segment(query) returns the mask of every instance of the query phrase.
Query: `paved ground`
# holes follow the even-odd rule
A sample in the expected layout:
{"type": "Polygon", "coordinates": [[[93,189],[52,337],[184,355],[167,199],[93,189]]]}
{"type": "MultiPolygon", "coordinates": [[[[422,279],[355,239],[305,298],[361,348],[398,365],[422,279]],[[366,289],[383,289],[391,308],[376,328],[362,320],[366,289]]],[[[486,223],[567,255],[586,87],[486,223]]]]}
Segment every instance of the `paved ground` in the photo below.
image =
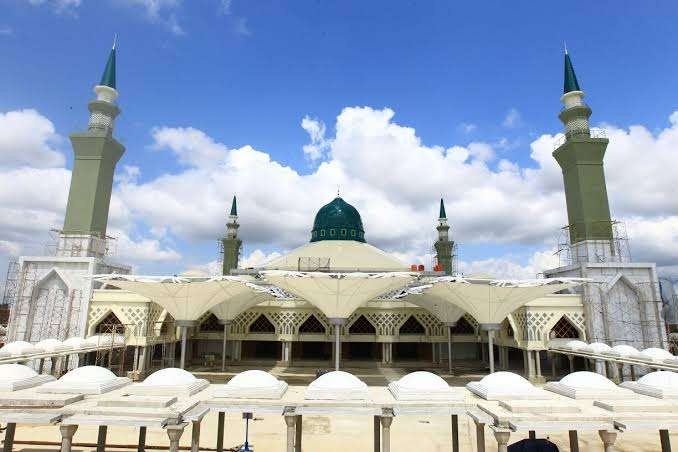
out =
{"type": "MultiPolygon", "coordinates": [[[[308,452],[327,452],[372,451],[372,419],[346,416],[308,416],[303,419],[303,451],[308,452]]],[[[445,417],[412,416],[396,418],[392,425],[392,452],[435,452],[450,451],[450,421],[445,417]]],[[[259,415],[250,425],[250,440],[258,452],[285,451],[285,424],[281,415],[259,415]]],[[[36,427],[18,426],[14,451],[58,450],[58,446],[34,446],[17,443],[21,441],[59,441],[58,427],[36,427]]],[[[660,450],[658,434],[624,433],[619,436],[616,450],[620,452],[647,452],[660,450]]],[[[233,447],[242,444],[244,433],[244,421],[234,414],[226,417],[225,447],[233,447]]],[[[114,444],[134,444],[137,439],[137,432],[134,428],[116,427],[109,429],[107,450],[115,450],[114,444]]],[[[215,448],[217,413],[211,413],[204,419],[201,429],[201,447],[211,449],[215,448]]],[[[466,417],[460,417],[460,441],[461,451],[475,451],[475,427],[466,417]]],[[[95,427],[81,425],[74,438],[76,445],[72,451],[94,451],[96,447],[82,447],[77,444],[96,442],[97,431],[95,427]]],[[[603,451],[602,443],[596,433],[580,433],[580,451],[603,451]]],[[[168,442],[166,435],[161,429],[147,431],[147,445],[156,445],[166,449],[168,442]]],[[[549,436],[563,452],[568,450],[567,432],[537,432],[538,437],[549,436]]],[[[488,428],[486,434],[486,451],[496,451],[496,443],[488,428]]],[[[190,426],[183,435],[181,445],[190,446],[190,426]]],[[[510,443],[523,437],[513,433],[510,443]]],[[[675,445],[678,440],[678,435],[671,435],[675,445]]]]}

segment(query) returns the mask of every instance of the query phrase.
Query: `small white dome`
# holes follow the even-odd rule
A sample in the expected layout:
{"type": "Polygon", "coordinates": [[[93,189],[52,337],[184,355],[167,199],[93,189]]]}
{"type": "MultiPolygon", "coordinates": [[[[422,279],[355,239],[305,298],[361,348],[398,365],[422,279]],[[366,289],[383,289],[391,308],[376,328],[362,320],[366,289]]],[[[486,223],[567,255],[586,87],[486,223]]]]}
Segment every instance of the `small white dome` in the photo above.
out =
{"type": "Polygon", "coordinates": [[[0,349],[1,352],[11,354],[20,354],[31,353],[37,351],[35,347],[31,344],[27,342],[23,341],[14,341],[7,344],[0,349]]]}
{"type": "Polygon", "coordinates": [[[487,375],[480,380],[479,384],[493,391],[509,392],[514,391],[529,391],[534,390],[534,386],[526,379],[516,373],[501,371],[487,375]]]}
{"type": "Polygon", "coordinates": [[[309,385],[308,389],[319,390],[317,389],[326,390],[363,390],[367,388],[367,385],[355,376],[347,372],[341,371],[332,371],[321,376],[315,380],[309,385]]]}
{"type": "Polygon", "coordinates": [[[54,352],[56,347],[62,345],[62,342],[56,339],[52,338],[48,339],[45,339],[41,341],[36,344],[36,347],[39,348],[48,352],[54,352]]]}
{"type": "Polygon", "coordinates": [[[590,344],[589,344],[581,350],[585,352],[592,353],[602,353],[602,352],[611,350],[610,346],[604,343],[600,342],[595,342],[590,344]]]}
{"type": "Polygon", "coordinates": [[[642,384],[653,387],[665,389],[673,389],[678,387],[678,373],[669,371],[657,371],[655,372],[651,372],[638,379],[636,383],[642,384]]]}
{"type": "Polygon", "coordinates": [[[113,372],[105,368],[97,366],[84,366],[71,370],[60,378],[59,381],[67,383],[76,384],[87,383],[91,384],[96,383],[106,383],[114,380],[117,378],[113,372]]]}
{"type": "Polygon", "coordinates": [[[579,350],[585,348],[588,344],[582,341],[578,340],[573,340],[567,342],[564,347],[565,348],[572,350],[579,350]]]}
{"type": "Polygon", "coordinates": [[[27,366],[18,364],[2,364],[0,367],[0,382],[11,382],[25,379],[29,378],[34,377],[38,374],[34,370],[27,366]]]}
{"type": "Polygon", "coordinates": [[[648,348],[643,350],[639,353],[639,357],[645,357],[651,359],[660,359],[660,360],[673,358],[674,357],[671,353],[664,349],[658,348],[648,348]]]}
{"type": "Polygon", "coordinates": [[[190,384],[196,381],[195,376],[185,370],[178,368],[165,368],[155,372],[146,378],[143,383],[144,385],[159,386],[174,386],[190,384]]]}
{"type": "Polygon", "coordinates": [[[623,344],[621,345],[616,345],[611,348],[611,351],[622,356],[629,356],[638,353],[638,351],[635,347],[628,345],[623,344]]]}
{"type": "Polygon", "coordinates": [[[617,388],[614,382],[599,374],[593,372],[583,371],[579,371],[567,375],[560,380],[560,384],[571,388],[584,389],[590,389],[613,390],[617,388]]]}
{"type": "Polygon", "coordinates": [[[69,347],[76,348],[91,347],[92,344],[87,341],[83,338],[79,337],[71,337],[65,340],[64,340],[62,344],[69,347]]]}
{"type": "Polygon", "coordinates": [[[402,377],[398,382],[399,387],[406,390],[441,390],[448,389],[449,385],[441,377],[430,372],[422,371],[416,371],[402,377]]]}
{"type": "Polygon", "coordinates": [[[264,371],[258,370],[248,370],[235,375],[227,384],[228,386],[246,388],[269,387],[276,387],[279,383],[276,377],[264,371]]]}

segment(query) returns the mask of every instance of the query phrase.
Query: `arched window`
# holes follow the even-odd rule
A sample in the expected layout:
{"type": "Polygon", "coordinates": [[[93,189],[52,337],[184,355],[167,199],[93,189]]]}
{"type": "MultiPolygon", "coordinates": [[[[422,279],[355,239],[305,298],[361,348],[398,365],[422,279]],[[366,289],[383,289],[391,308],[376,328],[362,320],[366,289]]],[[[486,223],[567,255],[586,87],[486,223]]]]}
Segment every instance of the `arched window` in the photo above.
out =
{"type": "Polygon", "coordinates": [[[113,312],[109,312],[98,324],[94,332],[98,334],[103,333],[121,333],[125,330],[121,322],[118,318],[113,312]]]}
{"type": "Polygon", "coordinates": [[[319,321],[315,315],[311,315],[300,325],[299,330],[299,334],[325,334],[326,330],[323,324],[319,321]]]}
{"type": "Polygon", "coordinates": [[[401,335],[425,335],[425,328],[421,324],[415,317],[411,315],[401,327],[400,326],[399,333],[401,335]]]}
{"type": "Polygon", "coordinates": [[[475,334],[475,330],[465,317],[462,316],[457,322],[455,326],[451,330],[451,334],[461,334],[459,335],[468,334],[475,334]]]}
{"type": "Polygon", "coordinates": [[[250,333],[275,333],[275,327],[265,315],[262,314],[250,325],[249,330],[250,333]]]}
{"type": "Polygon", "coordinates": [[[505,319],[502,323],[502,329],[504,330],[507,337],[514,337],[514,331],[508,319],[505,319]]]}
{"type": "Polygon", "coordinates": [[[349,334],[363,334],[372,335],[376,334],[376,330],[374,326],[366,319],[364,315],[362,315],[349,327],[349,334]]]}
{"type": "Polygon", "coordinates": [[[200,325],[200,331],[209,332],[219,332],[223,331],[223,325],[219,321],[217,317],[211,312],[202,322],[200,325]]]}
{"type": "Polygon", "coordinates": [[[551,330],[549,335],[551,339],[566,338],[571,338],[575,339],[579,338],[579,332],[565,316],[562,316],[554,326],[551,330]]]}

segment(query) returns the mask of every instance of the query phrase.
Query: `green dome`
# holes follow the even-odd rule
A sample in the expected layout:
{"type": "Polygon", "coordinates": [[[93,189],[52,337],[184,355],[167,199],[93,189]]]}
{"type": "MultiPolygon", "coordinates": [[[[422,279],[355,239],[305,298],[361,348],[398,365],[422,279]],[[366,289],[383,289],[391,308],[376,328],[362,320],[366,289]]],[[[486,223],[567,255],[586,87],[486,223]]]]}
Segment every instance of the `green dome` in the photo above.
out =
{"type": "Polygon", "coordinates": [[[321,208],[316,215],[312,231],[311,242],[326,240],[352,240],[361,242],[365,242],[363,225],[359,212],[351,205],[345,202],[342,198],[337,196],[334,200],[321,208]]]}

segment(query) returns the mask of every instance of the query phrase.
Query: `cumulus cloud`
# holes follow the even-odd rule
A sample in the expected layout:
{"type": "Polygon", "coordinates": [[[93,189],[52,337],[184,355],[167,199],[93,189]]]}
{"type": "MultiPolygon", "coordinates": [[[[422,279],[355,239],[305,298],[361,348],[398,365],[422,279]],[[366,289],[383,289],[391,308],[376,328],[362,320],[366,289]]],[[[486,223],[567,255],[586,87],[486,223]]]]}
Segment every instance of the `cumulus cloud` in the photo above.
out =
{"type": "Polygon", "coordinates": [[[0,167],[13,167],[26,165],[38,168],[45,168],[62,166],[65,162],[64,156],[56,147],[64,140],[56,133],[53,123],[33,109],[24,110],[11,111],[4,113],[0,112],[0,167]]]}
{"type": "Polygon", "coordinates": [[[82,4],[82,0],[28,0],[28,3],[34,6],[38,6],[45,5],[49,6],[59,13],[67,12],[71,13],[82,4]]]}
{"type": "MultiPolygon", "coordinates": [[[[362,215],[368,241],[401,257],[406,262],[430,263],[430,248],[435,236],[438,196],[444,196],[454,238],[462,246],[472,243],[485,245],[488,257],[459,263],[462,271],[490,273],[502,277],[531,277],[556,264],[551,251],[559,229],[567,223],[561,171],[551,155],[556,135],[543,134],[530,144],[531,166],[527,168],[506,158],[491,166],[496,157],[498,144],[478,141],[465,145],[425,145],[414,129],[396,122],[394,110],[353,107],[343,109],[336,119],[333,137],[319,120],[304,117],[301,125],[309,134],[312,143],[324,148],[313,171],[303,174],[272,159],[269,153],[247,146],[231,148],[193,127],[158,127],[151,131],[151,150],[172,155],[185,167],[180,171],[141,181],[138,168],[121,166],[111,207],[111,225],[125,232],[138,246],[125,252],[129,255],[173,263],[179,258],[181,245],[168,246],[167,237],[178,242],[212,241],[222,234],[232,194],[238,195],[242,240],[255,250],[243,259],[243,265],[257,265],[272,256],[271,251],[280,252],[308,241],[315,211],[333,198],[338,184],[343,198],[357,207],[362,215]],[[539,251],[526,260],[510,255],[495,255],[491,247],[498,244],[525,245],[539,251]],[[143,225],[142,234],[131,234],[137,225],[143,225]]],[[[634,260],[655,261],[668,272],[678,254],[678,201],[665,195],[673,191],[674,181],[668,168],[674,167],[674,151],[678,146],[678,115],[672,114],[668,127],[654,134],[640,125],[625,129],[607,125],[610,142],[606,157],[606,178],[614,218],[627,221],[634,260]]],[[[25,169],[17,167],[7,174],[26,195],[23,210],[9,190],[14,188],[0,182],[0,203],[6,211],[0,217],[0,240],[16,243],[40,227],[61,219],[70,174],[62,168],[25,169]],[[55,188],[46,191],[31,187],[30,180],[54,180],[55,188]],[[15,219],[21,211],[36,213],[29,221],[15,219]]]]}
{"type": "Polygon", "coordinates": [[[272,260],[282,256],[281,252],[274,251],[270,253],[266,253],[260,249],[256,249],[248,255],[243,257],[239,263],[239,268],[247,268],[258,267],[272,260]]]}
{"type": "Polygon", "coordinates": [[[331,141],[325,138],[326,129],[325,124],[321,121],[305,116],[301,122],[301,126],[309,135],[311,142],[308,144],[304,145],[302,149],[304,153],[312,162],[323,158],[331,145],[331,141]]]}

